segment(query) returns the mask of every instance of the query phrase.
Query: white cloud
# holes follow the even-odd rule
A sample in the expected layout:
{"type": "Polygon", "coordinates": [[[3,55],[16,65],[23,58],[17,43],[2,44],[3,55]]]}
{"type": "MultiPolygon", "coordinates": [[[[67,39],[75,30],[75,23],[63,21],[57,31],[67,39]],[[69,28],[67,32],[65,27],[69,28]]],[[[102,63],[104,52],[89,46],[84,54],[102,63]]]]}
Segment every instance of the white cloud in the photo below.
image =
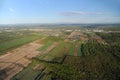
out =
{"type": "Polygon", "coordinates": [[[81,15],[99,15],[104,13],[98,12],[88,12],[76,11],[69,11],[67,12],[62,12],[61,15],[68,16],[81,15]]]}
{"type": "Polygon", "coordinates": [[[9,8],[10,13],[11,12],[15,12],[15,11],[13,8],[9,8]]]}

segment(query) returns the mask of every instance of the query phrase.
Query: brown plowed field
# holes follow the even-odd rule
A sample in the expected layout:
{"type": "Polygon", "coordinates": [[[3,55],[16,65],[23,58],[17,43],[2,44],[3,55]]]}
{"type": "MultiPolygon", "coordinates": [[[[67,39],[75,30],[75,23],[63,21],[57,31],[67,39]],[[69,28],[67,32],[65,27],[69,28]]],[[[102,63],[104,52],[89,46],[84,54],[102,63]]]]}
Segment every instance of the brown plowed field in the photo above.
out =
{"type": "Polygon", "coordinates": [[[41,45],[35,42],[38,42],[36,41],[29,43],[13,50],[8,52],[4,55],[0,56],[0,78],[4,79],[5,80],[9,80],[15,75],[24,69],[24,67],[27,67],[30,62],[31,64],[31,60],[30,60],[32,57],[35,57],[41,53],[42,52],[37,51],[37,49],[41,47],[41,45]],[[27,58],[31,58],[29,59],[27,58]]]}

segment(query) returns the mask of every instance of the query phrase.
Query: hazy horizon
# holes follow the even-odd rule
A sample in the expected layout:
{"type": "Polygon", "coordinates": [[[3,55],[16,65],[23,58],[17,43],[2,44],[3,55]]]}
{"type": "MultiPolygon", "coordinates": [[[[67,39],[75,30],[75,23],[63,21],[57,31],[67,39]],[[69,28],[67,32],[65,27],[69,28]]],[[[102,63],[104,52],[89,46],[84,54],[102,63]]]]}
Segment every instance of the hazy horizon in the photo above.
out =
{"type": "Polygon", "coordinates": [[[77,23],[84,24],[96,24],[103,23],[101,24],[107,23],[107,24],[111,23],[112,24],[116,23],[120,23],[120,0],[101,0],[58,0],[60,1],[52,0],[1,0],[0,3],[0,24],[26,24],[30,23],[37,24],[35,23],[44,24],[68,23],[77,23]]]}

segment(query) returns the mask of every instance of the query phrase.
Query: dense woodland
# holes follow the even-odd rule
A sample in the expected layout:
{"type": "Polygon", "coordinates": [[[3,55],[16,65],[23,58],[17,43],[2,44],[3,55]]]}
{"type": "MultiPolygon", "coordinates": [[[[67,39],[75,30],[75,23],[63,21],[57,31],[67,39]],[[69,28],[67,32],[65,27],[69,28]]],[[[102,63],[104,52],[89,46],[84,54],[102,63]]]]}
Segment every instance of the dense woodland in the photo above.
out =
{"type": "Polygon", "coordinates": [[[63,64],[59,66],[59,65],[51,67],[53,68],[52,79],[55,80],[119,80],[120,78],[120,74],[119,76],[120,70],[120,49],[119,40],[120,38],[119,33],[96,33],[99,35],[109,44],[101,44],[94,40],[90,40],[87,42],[81,45],[80,49],[82,53],[82,56],[79,57],[67,56],[63,64]]]}
{"type": "Polygon", "coordinates": [[[120,44],[120,33],[95,33],[98,35],[102,37],[107,43],[112,44],[120,44]]]}

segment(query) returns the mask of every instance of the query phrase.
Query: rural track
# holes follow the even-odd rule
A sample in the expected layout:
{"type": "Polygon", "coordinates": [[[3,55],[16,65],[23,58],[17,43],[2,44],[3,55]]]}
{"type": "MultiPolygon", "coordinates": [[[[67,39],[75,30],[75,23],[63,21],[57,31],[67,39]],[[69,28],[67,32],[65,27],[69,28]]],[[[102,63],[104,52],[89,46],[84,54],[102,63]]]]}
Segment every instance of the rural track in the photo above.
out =
{"type": "Polygon", "coordinates": [[[74,56],[78,56],[79,44],[78,42],[75,46],[74,52],[74,56]]]}

